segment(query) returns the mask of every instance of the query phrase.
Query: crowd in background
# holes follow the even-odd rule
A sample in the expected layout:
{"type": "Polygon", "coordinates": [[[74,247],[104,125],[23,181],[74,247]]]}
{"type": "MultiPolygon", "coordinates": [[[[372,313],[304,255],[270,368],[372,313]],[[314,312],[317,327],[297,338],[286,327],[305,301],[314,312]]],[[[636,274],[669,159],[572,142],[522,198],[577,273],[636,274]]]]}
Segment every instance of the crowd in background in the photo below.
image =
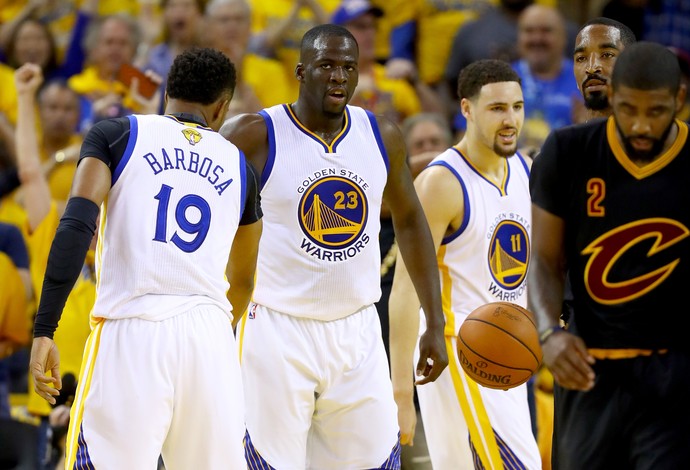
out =
{"type": "MultiPolygon", "coordinates": [[[[533,158],[551,130],[585,120],[584,104],[573,72],[572,47],[582,18],[567,17],[555,0],[137,0],[0,0],[0,347],[0,467],[14,459],[55,468],[68,416],[70,392],[53,409],[34,394],[27,378],[27,347],[52,237],[70,189],[83,136],[99,120],[136,113],[159,113],[162,109],[167,71],[178,53],[195,46],[213,47],[225,53],[237,67],[238,79],[229,116],[296,100],[299,82],[293,77],[302,35],[316,24],[333,22],[347,27],[359,43],[359,85],[350,103],[391,118],[403,129],[414,174],[463,133],[465,122],[458,110],[456,83],[459,72],[475,59],[494,58],[509,61],[521,77],[525,103],[525,121],[519,151],[533,158]],[[37,65],[42,72],[40,81],[23,80],[21,70],[28,63],[37,65]],[[131,66],[147,74],[131,81],[131,66]],[[144,89],[149,80],[158,87],[150,96],[144,89]]],[[[597,13],[628,24],[638,38],[659,42],[675,52],[687,80],[690,76],[690,3],[679,0],[612,0],[600,3],[597,13]]],[[[89,332],[89,310],[94,301],[95,279],[91,255],[68,302],[56,339],[61,351],[67,391],[79,373],[83,345],[89,332]]],[[[384,332],[387,337],[387,301],[395,259],[392,226],[383,211],[381,236],[383,300],[378,304],[384,332]]],[[[690,102],[678,116],[690,120],[690,102]]],[[[547,380],[537,385],[548,392],[547,380]]]]}

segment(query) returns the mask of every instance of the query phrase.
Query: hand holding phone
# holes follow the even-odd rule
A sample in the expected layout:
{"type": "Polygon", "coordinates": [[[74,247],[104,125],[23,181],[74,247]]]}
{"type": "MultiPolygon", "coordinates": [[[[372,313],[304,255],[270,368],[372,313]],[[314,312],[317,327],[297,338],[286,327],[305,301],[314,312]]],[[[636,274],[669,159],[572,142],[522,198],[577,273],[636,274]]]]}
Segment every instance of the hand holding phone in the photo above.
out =
{"type": "Polygon", "coordinates": [[[135,67],[129,64],[123,64],[120,68],[118,73],[117,80],[121,82],[130,88],[132,84],[132,79],[136,78],[138,82],[138,92],[143,98],[150,99],[156,93],[160,84],[155,81],[135,67]]]}

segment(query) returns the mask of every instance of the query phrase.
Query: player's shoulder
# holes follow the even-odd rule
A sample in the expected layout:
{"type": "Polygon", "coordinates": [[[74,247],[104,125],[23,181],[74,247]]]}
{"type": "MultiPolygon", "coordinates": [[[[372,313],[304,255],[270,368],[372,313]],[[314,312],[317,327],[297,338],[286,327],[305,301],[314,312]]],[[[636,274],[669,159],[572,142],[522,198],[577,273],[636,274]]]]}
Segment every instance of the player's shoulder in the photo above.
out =
{"type": "Polygon", "coordinates": [[[562,127],[553,131],[553,133],[562,144],[563,145],[568,145],[575,141],[588,141],[606,134],[607,123],[608,119],[603,117],[590,120],[584,123],[574,124],[562,127]]]}
{"type": "Polygon", "coordinates": [[[98,138],[97,136],[102,137],[109,141],[114,141],[120,138],[124,135],[130,132],[131,126],[131,122],[129,117],[124,117],[110,118],[99,121],[92,126],[89,130],[87,138],[98,138]]]}
{"type": "Polygon", "coordinates": [[[232,142],[236,139],[253,139],[259,137],[265,139],[267,132],[267,127],[264,117],[257,113],[246,113],[237,115],[225,121],[219,131],[221,135],[232,142]]]}

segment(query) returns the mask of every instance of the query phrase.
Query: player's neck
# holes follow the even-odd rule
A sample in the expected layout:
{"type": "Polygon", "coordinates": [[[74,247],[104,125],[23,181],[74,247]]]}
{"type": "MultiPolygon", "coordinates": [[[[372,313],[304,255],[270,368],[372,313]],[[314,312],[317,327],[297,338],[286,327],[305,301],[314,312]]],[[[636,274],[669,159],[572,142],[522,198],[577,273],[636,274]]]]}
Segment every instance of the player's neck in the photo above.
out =
{"type": "Polygon", "coordinates": [[[165,108],[165,114],[174,115],[188,115],[196,117],[195,121],[202,121],[204,125],[208,125],[209,121],[207,116],[208,112],[205,108],[196,104],[177,100],[169,100],[165,108]]]}
{"type": "Polygon", "coordinates": [[[502,181],[505,175],[505,164],[506,158],[496,154],[493,150],[465,135],[461,141],[456,146],[465,157],[486,177],[498,184],[502,181]]]}
{"type": "Polygon", "coordinates": [[[298,100],[294,103],[289,105],[299,122],[309,130],[319,136],[326,142],[331,142],[341,132],[344,125],[344,112],[339,115],[322,113],[316,113],[312,112],[298,100]]]}
{"type": "Polygon", "coordinates": [[[585,122],[595,119],[600,118],[608,118],[612,113],[612,109],[608,108],[601,110],[596,110],[590,109],[588,108],[587,110],[585,122]]]}

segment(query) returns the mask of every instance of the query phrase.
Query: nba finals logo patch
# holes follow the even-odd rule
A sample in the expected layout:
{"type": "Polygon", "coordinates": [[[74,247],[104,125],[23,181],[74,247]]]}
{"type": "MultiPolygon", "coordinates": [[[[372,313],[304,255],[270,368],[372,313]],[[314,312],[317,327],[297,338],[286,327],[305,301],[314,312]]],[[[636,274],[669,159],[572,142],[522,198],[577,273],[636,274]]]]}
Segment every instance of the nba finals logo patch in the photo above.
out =
{"type": "Polygon", "coordinates": [[[524,282],[530,257],[530,242],[528,232],[523,225],[514,219],[504,219],[497,223],[491,237],[488,255],[488,264],[493,281],[489,288],[492,295],[501,301],[515,301],[523,294],[526,286],[524,282]]]}
{"type": "Polygon", "coordinates": [[[199,142],[200,141],[202,137],[200,133],[195,129],[191,128],[186,128],[181,131],[187,140],[192,146],[199,142]]]}
{"type": "Polygon", "coordinates": [[[347,170],[328,169],[318,173],[320,177],[324,174],[332,175],[306,181],[297,191],[303,193],[298,208],[298,222],[305,236],[300,247],[310,255],[326,261],[342,261],[357,255],[369,241],[369,236],[364,232],[368,214],[368,202],[363,189],[369,187],[361,179],[347,170]]]}

